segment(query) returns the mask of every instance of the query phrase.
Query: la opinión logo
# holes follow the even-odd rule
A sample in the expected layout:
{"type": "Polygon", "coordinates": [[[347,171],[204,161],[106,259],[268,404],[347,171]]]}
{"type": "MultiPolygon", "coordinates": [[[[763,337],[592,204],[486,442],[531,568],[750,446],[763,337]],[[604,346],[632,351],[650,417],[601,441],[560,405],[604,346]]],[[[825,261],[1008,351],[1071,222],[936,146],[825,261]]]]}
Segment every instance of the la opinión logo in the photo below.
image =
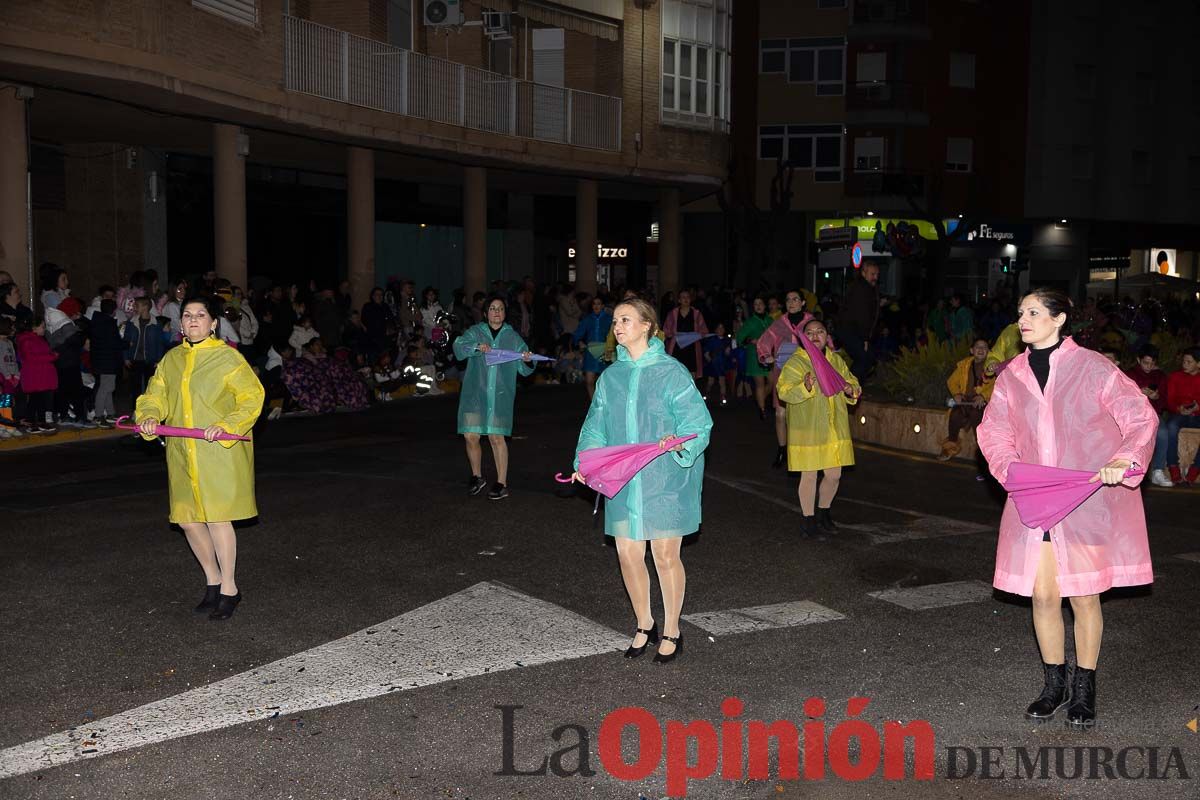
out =
{"type": "MultiPolygon", "coordinates": [[[[835,777],[848,781],[863,781],[881,774],[888,780],[906,779],[906,753],[911,740],[913,780],[934,779],[935,734],[931,725],[925,720],[883,722],[882,733],[860,717],[871,700],[860,696],[847,700],[847,718],[827,730],[825,700],[817,697],[808,698],[802,706],[807,720],[800,726],[789,720],[743,720],[744,702],[732,696],[721,703],[722,720],[715,724],[708,720],[668,720],[664,723],[643,707],[624,707],[607,714],[598,730],[598,751],[601,767],[611,776],[624,781],[643,781],[665,765],[666,791],[670,797],[687,797],[689,782],[718,777],[725,781],[772,781],[770,766],[772,748],[777,753],[778,780],[824,780],[827,768],[835,777]],[[629,730],[637,735],[636,759],[627,762],[622,749],[623,735],[629,730]]],[[[517,768],[515,749],[516,713],[522,705],[498,705],[503,727],[501,769],[496,776],[592,776],[589,730],[578,724],[562,724],[552,729],[551,738],[562,747],[543,757],[539,765],[524,769],[517,768]]]]}

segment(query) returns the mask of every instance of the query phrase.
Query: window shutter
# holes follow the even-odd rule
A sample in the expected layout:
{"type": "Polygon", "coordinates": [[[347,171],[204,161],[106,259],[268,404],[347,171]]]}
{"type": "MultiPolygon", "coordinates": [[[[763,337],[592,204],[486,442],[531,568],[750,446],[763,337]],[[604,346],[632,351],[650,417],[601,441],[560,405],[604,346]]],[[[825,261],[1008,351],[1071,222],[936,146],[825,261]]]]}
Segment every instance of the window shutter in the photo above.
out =
{"type": "Polygon", "coordinates": [[[254,27],[258,26],[258,0],[192,0],[193,7],[213,13],[239,23],[254,27]]]}
{"type": "Polygon", "coordinates": [[[564,29],[537,29],[532,31],[533,69],[533,79],[535,83],[560,87],[565,85],[564,62],[565,38],[564,29]]]}

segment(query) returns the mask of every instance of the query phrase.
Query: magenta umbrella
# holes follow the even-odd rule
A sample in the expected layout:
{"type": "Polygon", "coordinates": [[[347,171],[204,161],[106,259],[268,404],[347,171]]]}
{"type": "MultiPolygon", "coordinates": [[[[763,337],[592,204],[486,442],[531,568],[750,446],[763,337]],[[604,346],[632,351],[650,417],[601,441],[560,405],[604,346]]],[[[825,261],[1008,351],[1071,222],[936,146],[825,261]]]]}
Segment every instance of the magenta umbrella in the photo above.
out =
{"type": "Polygon", "coordinates": [[[676,345],[682,348],[690,346],[701,340],[715,336],[717,334],[702,334],[695,332],[677,332],[674,337],[676,345]]]}
{"type": "MultiPolygon", "coordinates": [[[[1093,482],[1096,472],[1060,468],[1019,462],[1010,465],[1004,486],[1017,509],[1021,521],[1027,527],[1043,531],[1049,530],[1063,520],[1103,485],[1099,480],[1093,482]]],[[[1143,474],[1141,470],[1129,469],[1125,474],[1126,478],[1143,474]]]]}
{"type": "MultiPolygon", "coordinates": [[[[160,424],[156,429],[156,436],[204,439],[204,429],[196,428],[187,428],[168,426],[160,424]]],[[[140,431],[139,426],[131,424],[122,424],[130,417],[126,415],[117,419],[114,424],[117,429],[131,431],[140,431]]],[[[235,441],[251,441],[250,437],[223,432],[217,435],[216,440],[235,441]]]]}
{"type": "Polygon", "coordinates": [[[848,384],[845,380],[830,363],[821,348],[817,347],[807,336],[801,335],[800,340],[811,360],[817,383],[823,395],[830,398],[843,391],[848,384]]]}
{"type": "MultiPolygon", "coordinates": [[[[523,353],[511,350],[494,348],[485,353],[485,363],[489,366],[494,366],[509,362],[523,359],[523,353]]],[[[554,361],[555,359],[545,356],[535,354],[531,354],[531,361],[554,361]]]]}
{"type": "MultiPolygon", "coordinates": [[[[579,464],[578,471],[585,477],[585,485],[610,499],[620,492],[632,477],[649,464],[676,446],[696,438],[698,433],[670,439],[661,446],[656,442],[602,447],[581,451],[578,456],[579,464]]],[[[555,477],[560,483],[570,483],[570,478],[559,473],[555,477]]]]}

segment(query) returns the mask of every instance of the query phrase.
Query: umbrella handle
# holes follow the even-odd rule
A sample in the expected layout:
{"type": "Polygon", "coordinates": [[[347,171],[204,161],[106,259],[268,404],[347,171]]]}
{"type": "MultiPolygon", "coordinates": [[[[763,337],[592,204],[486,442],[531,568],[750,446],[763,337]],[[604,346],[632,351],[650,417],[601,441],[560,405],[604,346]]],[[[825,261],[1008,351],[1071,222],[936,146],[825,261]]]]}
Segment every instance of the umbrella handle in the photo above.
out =
{"type": "Polygon", "coordinates": [[[1124,477],[1127,478],[1140,476],[1145,474],[1143,469],[1139,469],[1131,468],[1125,472],[1124,477]]]}
{"type": "Polygon", "coordinates": [[[117,418],[114,423],[114,427],[121,430],[131,431],[136,432],[140,430],[139,426],[132,424],[123,424],[125,420],[130,419],[129,415],[124,415],[117,418]]]}
{"type": "Polygon", "coordinates": [[[565,476],[561,473],[557,473],[554,477],[555,481],[562,484],[568,484],[573,482],[573,478],[570,476],[563,477],[565,476]]]}

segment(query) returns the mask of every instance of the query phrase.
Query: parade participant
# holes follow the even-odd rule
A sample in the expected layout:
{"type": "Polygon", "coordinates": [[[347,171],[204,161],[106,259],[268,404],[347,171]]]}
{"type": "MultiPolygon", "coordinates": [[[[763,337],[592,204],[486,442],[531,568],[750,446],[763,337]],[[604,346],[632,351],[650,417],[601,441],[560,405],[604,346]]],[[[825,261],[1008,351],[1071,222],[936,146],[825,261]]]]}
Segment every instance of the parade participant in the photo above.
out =
{"type": "Polygon", "coordinates": [[[468,483],[468,493],[474,497],[487,487],[482,474],[481,434],[488,437],[497,471],[497,480],[487,496],[493,501],[508,497],[508,452],[505,437],[511,435],[517,373],[526,376],[533,373],[531,354],[524,340],[505,321],[507,305],[503,297],[494,294],[485,305],[487,320],[471,327],[455,340],[453,346],[455,358],[469,362],[462,382],[458,415],[458,433],[463,435],[471,473],[468,483]],[[487,365],[484,356],[493,348],[522,352],[524,359],[491,366],[487,365]]]}
{"type": "Polygon", "coordinates": [[[204,440],[170,436],[166,441],[170,507],[169,520],[183,528],[190,547],[206,574],[206,595],[195,611],[209,611],[210,620],[229,620],[242,597],[235,578],[237,544],[233,522],[256,517],[253,444],[249,441],[216,439],[222,433],[248,436],[261,412],[265,394],[262,385],[242,355],[216,337],[218,319],[215,304],[207,298],[191,298],[181,303],[182,344],[166,353],[136,404],[135,417],[144,438],[154,439],[159,423],[204,430],[204,440]]]}
{"type": "Polygon", "coordinates": [[[862,388],[842,358],[830,348],[827,329],[821,321],[811,319],[803,325],[802,333],[823,352],[830,364],[847,381],[845,389],[831,397],[825,396],[819,389],[811,356],[804,347],[799,347],[786,363],[778,379],[777,394],[786,407],[788,471],[801,473],[798,491],[802,511],[801,536],[806,539],[817,531],[828,536],[836,532],[830,509],[839,486],[842,467],[854,465],[854,455],[849,426],[847,406],[856,403],[862,388]],[[823,474],[818,498],[818,472],[823,474]]]}
{"type": "Polygon", "coordinates": [[[976,428],[982,419],[985,405],[990,398],[994,387],[994,379],[985,373],[985,363],[989,350],[988,341],[978,337],[972,344],[971,355],[959,362],[947,382],[947,386],[954,404],[950,410],[948,421],[948,438],[942,442],[938,460],[946,461],[956,456],[962,450],[957,438],[962,430],[976,428]]]}
{"type": "Polygon", "coordinates": [[[1096,717],[1095,680],[1103,623],[1099,594],[1112,587],[1147,584],[1154,580],[1141,495],[1136,489],[1143,476],[1123,477],[1132,466],[1143,470],[1151,455],[1158,420],[1148,401],[1133,382],[1098,353],[1082,348],[1063,334],[1069,321],[1070,299],[1058,289],[1037,289],[1022,298],[1018,314],[1019,335],[1030,350],[1016,357],[1000,375],[976,435],[992,473],[1003,485],[1014,462],[1090,471],[1105,485],[1050,531],[1025,528],[1011,498],[1005,506],[1000,528],[993,585],[1003,591],[1032,598],[1033,623],[1044,671],[1044,689],[1025,714],[1032,719],[1048,719],[1069,702],[1068,721],[1074,724],[1089,724],[1096,717]],[[1068,596],[1073,611],[1076,667],[1068,684],[1061,599],[1068,596]]]}
{"type": "MultiPolygon", "coordinates": [[[[637,474],[606,504],[605,533],[615,539],[624,584],[636,613],[637,630],[625,658],[641,656],[648,645],[658,641],[658,626],[651,614],[649,576],[645,563],[646,541],[650,542],[663,599],[664,615],[662,640],[654,661],[667,664],[681,653],[682,639],[679,626],[685,588],[685,573],[680,557],[681,538],[699,530],[705,452],[713,422],[688,370],[666,354],[662,342],[655,337],[658,316],[650,304],[638,298],[622,302],[615,310],[613,328],[618,341],[617,361],[602,375],[578,440],[577,453],[593,448],[656,441],[663,444],[673,438],[696,434],[694,439],[673,447],[671,454],[656,459],[637,474]]],[[[577,456],[573,480],[584,484],[577,456]]]]}
{"type": "Polygon", "coordinates": [[[597,378],[607,365],[601,358],[606,341],[612,326],[612,314],[605,306],[602,297],[596,296],[591,299],[591,312],[582,319],[573,336],[574,343],[584,345],[583,360],[583,369],[589,401],[594,395],[597,378]]]}
{"type": "Polygon", "coordinates": [[[703,397],[706,401],[715,384],[718,389],[721,407],[727,405],[727,387],[731,385],[735,376],[736,364],[731,339],[728,335],[723,321],[717,321],[714,331],[715,335],[704,340],[703,350],[704,354],[704,372],[706,379],[703,397]]]}
{"type": "Polygon", "coordinates": [[[737,335],[739,343],[746,345],[748,350],[745,366],[745,373],[753,380],[755,400],[759,411],[760,419],[766,419],[769,368],[761,363],[757,355],[757,341],[773,322],[766,312],[766,302],[760,295],[753,300],[753,313],[742,326],[737,335]]]}
{"type": "Polygon", "coordinates": [[[697,380],[703,376],[702,346],[700,339],[689,347],[676,347],[676,333],[696,333],[704,336],[709,332],[703,315],[698,308],[693,307],[691,293],[682,289],[677,295],[677,306],[669,312],[663,325],[663,330],[666,337],[666,352],[684,364],[697,380]]]}
{"type": "Polygon", "coordinates": [[[804,302],[799,291],[791,290],[786,293],[785,299],[786,313],[775,320],[757,340],[757,356],[759,363],[770,369],[768,385],[775,413],[775,424],[778,448],[773,467],[780,468],[785,464],[787,445],[787,427],[786,406],[781,403],[776,393],[776,387],[782,367],[777,364],[780,349],[786,346],[797,348],[803,327],[812,317],[804,311],[804,302]]]}

